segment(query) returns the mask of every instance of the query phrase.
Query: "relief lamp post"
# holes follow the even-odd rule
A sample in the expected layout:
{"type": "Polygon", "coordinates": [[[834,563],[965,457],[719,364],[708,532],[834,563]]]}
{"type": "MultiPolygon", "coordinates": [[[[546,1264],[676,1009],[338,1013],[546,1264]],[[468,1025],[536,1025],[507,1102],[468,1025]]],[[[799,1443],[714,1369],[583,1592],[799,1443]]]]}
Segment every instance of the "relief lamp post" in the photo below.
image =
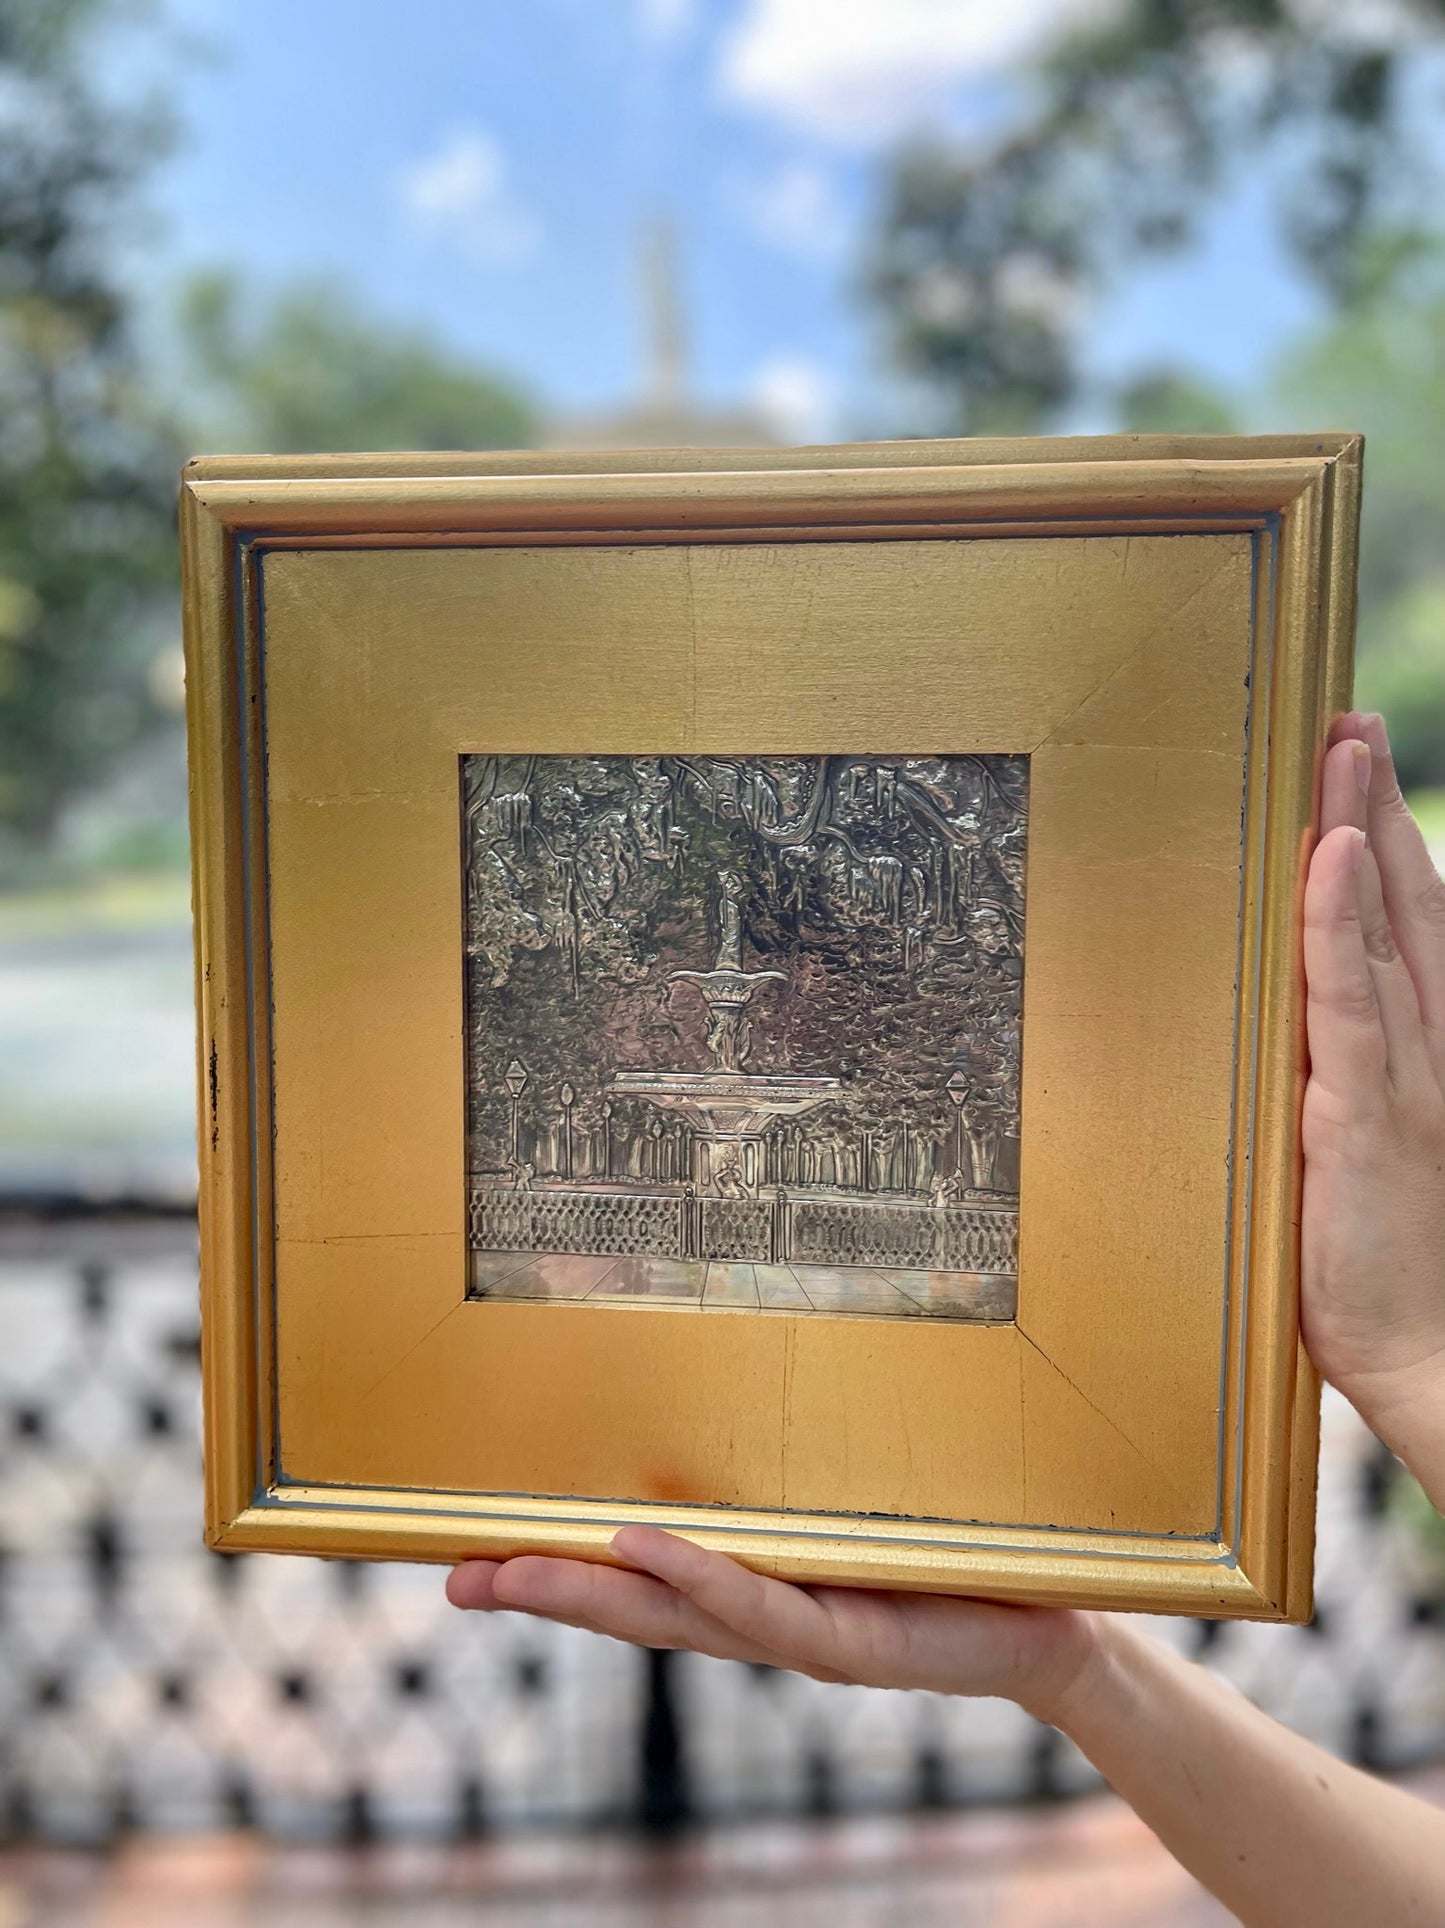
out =
{"type": "Polygon", "coordinates": [[[529,1079],[528,1072],[518,1059],[514,1058],[509,1065],[503,1079],[510,1101],[510,1146],[511,1158],[514,1164],[521,1164],[520,1129],[520,1102],[529,1079]]]}
{"type": "Polygon", "coordinates": [[[956,1069],[945,1083],[944,1089],[954,1109],[954,1147],[955,1175],[962,1179],[965,1139],[965,1122],[963,1108],[969,1089],[969,1081],[961,1070],[956,1069]]]}

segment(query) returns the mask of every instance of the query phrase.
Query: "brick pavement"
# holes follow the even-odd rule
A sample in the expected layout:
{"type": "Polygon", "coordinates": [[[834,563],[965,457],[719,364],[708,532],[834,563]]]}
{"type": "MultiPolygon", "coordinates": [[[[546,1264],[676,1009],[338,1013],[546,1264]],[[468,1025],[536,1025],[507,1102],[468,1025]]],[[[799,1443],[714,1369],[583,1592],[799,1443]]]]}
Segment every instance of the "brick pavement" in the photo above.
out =
{"type": "Polygon", "coordinates": [[[409,1846],[361,1851],[275,1847],[241,1835],[138,1839],[111,1856],[36,1849],[0,1855],[0,1928],[403,1928],[715,1928],[1042,1928],[1226,1928],[1232,1918],[1201,1892],[1130,1813],[1110,1797],[1034,1812],[991,1810],[952,1816],[867,1818],[829,1824],[763,1824],[711,1830],[672,1848],[646,1848],[609,1835],[523,1836],[467,1848],[409,1846]]]}

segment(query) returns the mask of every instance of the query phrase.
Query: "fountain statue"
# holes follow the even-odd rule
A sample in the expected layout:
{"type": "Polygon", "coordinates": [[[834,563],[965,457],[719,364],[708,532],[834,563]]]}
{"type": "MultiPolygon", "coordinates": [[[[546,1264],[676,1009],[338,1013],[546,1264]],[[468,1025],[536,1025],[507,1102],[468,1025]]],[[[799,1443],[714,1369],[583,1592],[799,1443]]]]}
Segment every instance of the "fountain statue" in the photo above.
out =
{"type": "Polygon", "coordinates": [[[719,872],[721,924],[721,935],[715,967],[707,972],[679,970],[669,974],[669,981],[693,985],[705,999],[708,1015],[707,1042],[720,1072],[740,1073],[750,1053],[751,1029],[746,1013],[756,988],[771,981],[785,981],[785,973],[775,970],[747,971],[743,967],[741,905],[744,885],[734,872],[719,872]]]}
{"type": "Polygon", "coordinates": [[[721,935],[714,968],[706,971],[681,970],[670,973],[669,982],[689,985],[701,995],[707,1008],[707,1044],[715,1063],[711,1071],[618,1072],[607,1089],[615,1095],[638,1098],[683,1116],[694,1132],[694,1182],[700,1191],[723,1197],[755,1196],[761,1179],[761,1141],[778,1119],[800,1114],[836,1094],[841,1084],[837,1078],[749,1072],[744,1069],[751,1051],[751,1027],[746,1013],[756,992],[766,984],[786,981],[786,974],[776,970],[748,970],[743,962],[742,881],[734,872],[719,872],[721,935]]]}

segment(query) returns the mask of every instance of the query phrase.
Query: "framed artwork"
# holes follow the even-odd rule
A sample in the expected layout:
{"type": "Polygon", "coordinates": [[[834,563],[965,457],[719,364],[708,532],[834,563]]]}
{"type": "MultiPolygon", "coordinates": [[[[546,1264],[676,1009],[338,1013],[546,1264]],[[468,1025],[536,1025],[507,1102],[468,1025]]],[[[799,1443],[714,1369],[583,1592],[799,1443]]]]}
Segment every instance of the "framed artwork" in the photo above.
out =
{"type": "Polygon", "coordinates": [[[539,1549],[603,1560],[618,1524],[647,1518],[785,1577],[1164,1611],[1298,1620],[1309,1613],[1318,1391],[1297,1336],[1299,1121],[1304,1055],[1297,921],[1322,742],[1349,689],[1360,441],[1329,436],[907,443],[773,451],[211,459],[190,465],[182,489],[196,914],[208,1537],[215,1546],[438,1561],[539,1549]]]}

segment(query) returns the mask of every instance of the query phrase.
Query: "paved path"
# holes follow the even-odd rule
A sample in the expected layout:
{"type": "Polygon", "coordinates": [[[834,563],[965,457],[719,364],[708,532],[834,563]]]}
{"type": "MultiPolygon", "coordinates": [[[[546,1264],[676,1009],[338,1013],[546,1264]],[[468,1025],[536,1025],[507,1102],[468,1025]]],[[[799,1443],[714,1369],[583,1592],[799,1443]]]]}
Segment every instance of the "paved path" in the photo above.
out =
{"type": "MultiPolygon", "coordinates": [[[[526,1836],[463,1848],[414,1846],[357,1851],[275,1847],[241,1835],[136,1842],[113,1858],[41,1850],[0,1855],[0,1928],[477,1928],[729,1928],[1228,1928],[1237,1920],[1203,1891],[1120,1802],[1103,1795],[1055,1809],[744,1826],[710,1831],[676,1847],[647,1848],[614,1835],[526,1836]]],[[[1445,1804],[1445,1774],[1438,1770],[1413,1780],[1424,1797],[1445,1804]]]]}
{"type": "Polygon", "coordinates": [[[530,1837],[460,1849],[410,1847],[348,1855],[345,1851],[269,1848],[240,1836],[137,1843],[112,1860],[52,1853],[0,1857],[0,1928],[272,1928],[508,1928],[1180,1928],[1227,1928],[1233,1918],[1209,1899],[1120,1804],[1103,1797],[1040,1815],[989,1811],[960,1816],[861,1820],[821,1826],[771,1824],[714,1831],[678,1848],[649,1850],[613,1836],[530,1837]]]}
{"type": "Polygon", "coordinates": [[[867,1267],[692,1261],[647,1257],[540,1256],[526,1253],[473,1253],[471,1261],[472,1294],[478,1298],[637,1306],[640,1301],[708,1310],[774,1311],[947,1318],[978,1321],[1011,1319],[1017,1282],[1010,1276],[867,1267]]]}

